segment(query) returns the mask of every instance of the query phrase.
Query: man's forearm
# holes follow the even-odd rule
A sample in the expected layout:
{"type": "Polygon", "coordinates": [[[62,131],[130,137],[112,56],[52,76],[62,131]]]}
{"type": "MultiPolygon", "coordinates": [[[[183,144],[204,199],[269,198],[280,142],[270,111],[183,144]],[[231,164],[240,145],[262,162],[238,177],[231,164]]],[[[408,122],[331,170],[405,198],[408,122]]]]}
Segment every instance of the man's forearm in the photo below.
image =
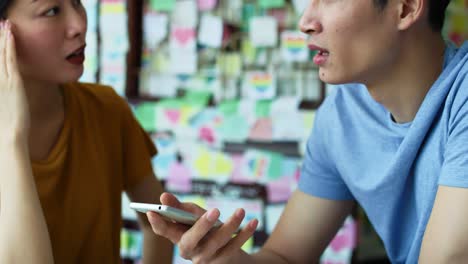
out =
{"type": "Polygon", "coordinates": [[[26,143],[8,143],[0,145],[0,242],[0,263],[53,263],[53,259],[51,245],[46,223],[44,217],[36,189],[29,158],[29,153],[26,143]]]}
{"type": "Polygon", "coordinates": [[[167,264],[171,264],[173,256],[173,245],[170,241],[165,238],[155,235],[150,226],[143,229],[144,242],[143,249],[143,264],[152,264],[156,263],[167,264]]]}
{"type": "Polygon", "coordinates": [[[286,264],[289,262],[288,261],[268,249],[262,248],[260,251],[254,254],[248,254],[246,253],[242,250],[240,250],[239,254],[235,254],[235,256],[233,256],[228,260],[226,260],[226,263],[233,264],[239,263],[250,264],[286,264]]]}

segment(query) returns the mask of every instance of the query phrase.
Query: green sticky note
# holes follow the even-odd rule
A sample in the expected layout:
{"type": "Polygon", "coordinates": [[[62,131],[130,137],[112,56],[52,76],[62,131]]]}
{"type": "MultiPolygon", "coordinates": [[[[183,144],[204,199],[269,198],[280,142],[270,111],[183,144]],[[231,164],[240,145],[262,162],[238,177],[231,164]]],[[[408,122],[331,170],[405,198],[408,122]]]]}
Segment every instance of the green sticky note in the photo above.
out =
{"type": "Polygon", "coordinates": [[[174,8],[175,4],[175,0],[150,0],[151,8],[157,11],[167,11],[165,12],[172,11],[174,8]]]}
{"type": "Polygon", "coordinates": [[[237,100],[229,100],[221,102],[218,106],[218,110],[224,114],[226,116],[228,116],[236,114],[238,110],[239,101],[237,100]]]}
{"type": "Polygon", "coordinates": [[[259,0],[259,2],[258,3],[261,8],[281,8],[285,6],[285,0],[259,0]]]}
{"type": "Polygon", "coordinates": [[[257,54],[257,50],[255,46],[254,47],[252,43],[249,39],[245,39],[242,41],[241,48],[242,54],[244,63],[247,65],[250,65],[254,63],[256,59],[257,54]]]}
{"type": "Polygon", "coordinates": [[[226,141],[235,142],[243,142],[247,139],[250,129],[250,128],[246,121],[244,117],[240,115],[235,114],[233,115],[226,116],[222,124],[218,130],[217,130],[222,139],[226,141]]]}
{"type": "Polygon", "coordinates": [[[143,128],[147,131],[155,131],[156,127],[155,105],[154,103],[146,103],[140,105],[136,107],[135,111],[135,115],[137,119],[143,128]]]}
{"type": "Polygon", "coordinates": [[[270,115],[271,106],[272,102],[271,100],[261,100],[256,103],[256,114],[257,118],[262,118],[269,117],[270,115]]]}
{"type": "Polygon", "coordinates": [[[193,106],[199,107],[203,107],[207,105],[211,96],[211,92],[207,91],[189,91],[191,90],[187,91],[184,97],[184,100],[189,104],[193,106]]]}
{"type": "Polygon", "coordinates": [[[279,154],[280,153],[269,152],[270,159],[270,163],[268,173],[268,179],[272,181],[280,178],[282,173],[283,155],[279,154]]]}
{"type": "Polygon", "coordinates": [[[170,99],[165,99],[158,102],[157,105],[158,107],[174,109],[178,109],[184,106],[184,100],[175,98],[168,98],[170,99]]]}

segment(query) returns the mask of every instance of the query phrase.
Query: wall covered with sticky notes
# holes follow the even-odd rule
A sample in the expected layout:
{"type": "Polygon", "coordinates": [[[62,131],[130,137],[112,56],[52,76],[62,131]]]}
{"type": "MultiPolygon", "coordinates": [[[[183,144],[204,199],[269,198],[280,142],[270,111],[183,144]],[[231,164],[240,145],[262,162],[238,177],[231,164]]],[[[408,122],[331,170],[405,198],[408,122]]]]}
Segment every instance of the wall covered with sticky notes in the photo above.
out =
{"type": "Polygon", "coordinates": [[[140,76],[131,96],[137,96],[149,98],[162,98],[175,95],[182,91],[204,90],[212,95],[214,102],[220,102],[224,100],[248,98],[254,100],[265,100],[285,95],[296,97],[301,100],[319,102],[323,99],[323,84],[316,78],[317,70],[311,60],[312,53],[307,46],[307,36],[298,30],[297,22],[302,8],[300,3],[281,0],[255,1],[195,0],[173,1],[152,0],[143,2],[142,45],[140,76]],[[203,83],[210,85],[199,85],[203,83]]]}

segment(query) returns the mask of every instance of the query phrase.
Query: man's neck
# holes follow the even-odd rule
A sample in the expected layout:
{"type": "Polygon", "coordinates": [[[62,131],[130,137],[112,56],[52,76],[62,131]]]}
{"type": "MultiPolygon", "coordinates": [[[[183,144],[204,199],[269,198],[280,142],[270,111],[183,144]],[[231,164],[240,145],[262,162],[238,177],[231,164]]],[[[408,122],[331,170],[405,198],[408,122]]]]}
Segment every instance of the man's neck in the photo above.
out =
{"type": "Polygon", "coordinates": [[[442,71],[445,48],[445,43],[440,34],[422,34],[414,33],[414,34],[406,36],[405,45],[402,45],[401,50],[397,59],[387,72],[380,74],[380,78],[373,83],[366,83],[367,87],[372,97],[390,111],[394,120],[398,123],[407,123],[413,120],[427,93],[442,71]]]}

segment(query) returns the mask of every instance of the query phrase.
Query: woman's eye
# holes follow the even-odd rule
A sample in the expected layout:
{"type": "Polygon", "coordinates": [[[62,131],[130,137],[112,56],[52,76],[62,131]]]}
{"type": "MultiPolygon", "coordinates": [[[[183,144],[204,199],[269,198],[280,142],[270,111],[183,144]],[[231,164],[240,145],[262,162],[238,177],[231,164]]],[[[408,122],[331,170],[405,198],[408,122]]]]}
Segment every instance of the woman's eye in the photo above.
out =
{"type": "Polygon", "coordinates": [[[75,6],[79,6],[77,7],[82,6],[82,1],[80,0],[74,0],[72,1],[74,5],[75,6]]]}
{"type": "Polygon", "coordinates": [[[43,14],[48,17],[49,17],[57,15],[59,12],[59,7],[55,7],[50,9],[45,13],[43,14]]]}

